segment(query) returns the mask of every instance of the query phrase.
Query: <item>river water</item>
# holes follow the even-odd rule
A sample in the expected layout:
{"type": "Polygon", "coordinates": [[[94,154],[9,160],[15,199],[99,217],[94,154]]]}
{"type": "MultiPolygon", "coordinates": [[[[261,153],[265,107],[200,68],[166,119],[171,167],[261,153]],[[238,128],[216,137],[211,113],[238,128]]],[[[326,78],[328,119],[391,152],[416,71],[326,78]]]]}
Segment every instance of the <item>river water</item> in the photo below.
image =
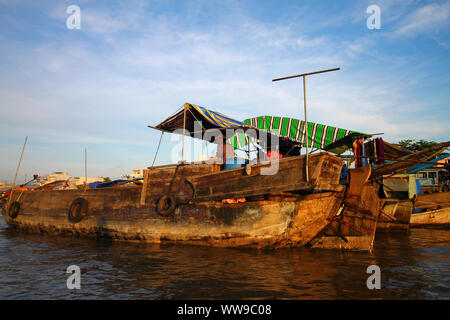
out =
{"type": "Polygon", "coordinates": [[[450,230],[412,229],[409,234],[377,235],[373,253],[351,252],[303,248],[272,250],[253,250],[213,248],[177,245],[157,245],[27,234],[9,227],[0,216],[0,299],[316,299],[450,299],[450,230]],[[371,274],[366,273],[368,265],[379,265],[381,272],[381,289],[368,290],[366,280],[371,274]],[[81,289],[68,290],[66,282],[70,275],[66,271],[69,265],[78,265],[81,270],[81,289]]]}

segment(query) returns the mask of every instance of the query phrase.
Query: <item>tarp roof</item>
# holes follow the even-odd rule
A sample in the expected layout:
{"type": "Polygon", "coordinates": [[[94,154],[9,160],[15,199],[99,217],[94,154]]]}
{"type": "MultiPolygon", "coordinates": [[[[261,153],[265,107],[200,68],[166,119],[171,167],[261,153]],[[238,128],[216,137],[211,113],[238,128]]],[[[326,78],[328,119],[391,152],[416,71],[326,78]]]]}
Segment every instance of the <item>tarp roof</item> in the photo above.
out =
{"type": "MultiPolygon", "coordinates": [[[[148,126],[150,127],[165,132],[183,134],[183,127],[187,130],[186,135],[196,138],[204,139],[209,141],[209,138],[205,137],[204,133],[208,130],[215,129],[220,130],[225,137],[227,133],[226,130],[230,129],[234,130],[243,129],[235,133],[241,136],[244,140],[248,141],[249,137],[238,132],[245,132],[249,129],[253,129],[261,134],[261,132],[268,133],[264,131],[238,120],[233,119],[218,112],[196,105],[187,102],[180,110],[156,126],[148,126]],[[201,122],[201,127],[195,127],[195,121],[201,122]]],[[[280,144],[289,145],[296,143],[290,139],[281,137],[280,144]]],[[[230,143],[236,142],[235,136],[230,143]]],[[[267,138],[268,144],[270,147],[270,138],[267,138]]]]}
{"type": "MultiPolygon", "coordinates": [[[[420,164],[409,169],[409,170],[406,171],[411,174],[413,173],[417,173],[422,170],[431,168],[436,165],[434,164],[427,163],[425,164],[420,164]]],[[[448,154],[444,154],[435,159],[427,161],[430,162],[434,162],[437,164],[439,160],[441,160],[450,157],[450,153],[446,153],[448,154]]]]}
{"type": "MultiPolygon", "coordinates": [[[[299,119],[273,116],[262,116],[241,121],[233,119],[218,112],[196,105],[190,103],[186,103],[173,115],[154,127],[150,126],[148,127],[166,132],[182,134],[183,126],[187,131],[186,135],[196,138],[207,139],[202,135],[208,130],[213,129],[217,129],[223,132],[227,129],[243,129],[242,133],[251,128],[259,132],[259,138],[262,132],[279,137],[279,142],[280,150],[287,152],[294,147],[304,146],[306,143],[305,121],[299,119]],[[201,122],[201,129],[202,136],[200,136],[198,131],[199,127],[195,127],[196,120],[201,122]]],[[[334,127],[312,122],[308,122],[308,144],[310,148],[322,149],[339,154],[344,152],[351,147],[354,139],[360,136],[369,137],[372,135],[350,130],[334,127]]],[[[236,150],[249,144],[249,140],[255,140],[250,136],[238,133],[229,140],[236,150]]],[[[270,147],[271,139],[267,137],[264,147],[270,147]]]]}
{"type": "MultiPolygon", "coordinates": [[[[353,145],[353,139],[359,137],[369,137],[372,135],[359,132],[311,122],[308,121],[307,129],[308,133],[308,147],[325,150],[339,154],[344,152],[353,145]]],[[[287,138],[304,146],[306,145],[306,138],[305,121],[293,118],[270,116],[261,116],[244,120],[245,124],[264,130],[276,135],[287,138]]],[[[237,141],[238,147],[243,141],[237,141]]]]}
{"type": "Polygon", "coordinates": [[[245,123],[231,118],[222,114],[191,103],[186,103],[179,111],[153,128],[163,131],[172,132],[178,129],[182,129],[185,125],[185,129],[193,133],[195,129],[194,124],[195,121],[201,121],[204,130],[226,128],[240,126],[247,126],[245,123]]]}
{"type": "Polygon", "coordinates": [[[386,142],[388,141],[383,141],[384,147],[384,154],[386,158],[394,159],[413,154],[414,152],[411,151],[407,149],[405,149],[397,145],[386,142]]]}

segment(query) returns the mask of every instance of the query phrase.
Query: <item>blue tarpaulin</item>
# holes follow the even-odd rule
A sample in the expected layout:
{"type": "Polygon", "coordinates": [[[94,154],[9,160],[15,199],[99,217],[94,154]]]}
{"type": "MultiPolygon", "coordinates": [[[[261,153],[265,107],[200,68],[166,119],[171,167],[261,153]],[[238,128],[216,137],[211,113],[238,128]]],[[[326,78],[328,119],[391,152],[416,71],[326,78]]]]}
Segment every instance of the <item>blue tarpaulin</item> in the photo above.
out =
{"type": "MultiPolygon", "coordinates": [[[[413,167],[407,171],[408,173],[413,174],[411,173],[416,173],[422,170],[430,168],[434,166],[434,164],[430,164],[426,163],[427,164],[421,164],[413,167]]],[[[435,159],[428,161],[431,162],[436,162],[445,158],[450,157],[450,154],[444,154],[439,157],[435,159]]]]}
{"type": "Polygon", "coordinates": [[[118,183],[129,182],[128,180],[113,180],[115,181],[107,182],[97,182],[89,183],[89,187],[93,189],[102,188],[112,187],[118,183]]]}

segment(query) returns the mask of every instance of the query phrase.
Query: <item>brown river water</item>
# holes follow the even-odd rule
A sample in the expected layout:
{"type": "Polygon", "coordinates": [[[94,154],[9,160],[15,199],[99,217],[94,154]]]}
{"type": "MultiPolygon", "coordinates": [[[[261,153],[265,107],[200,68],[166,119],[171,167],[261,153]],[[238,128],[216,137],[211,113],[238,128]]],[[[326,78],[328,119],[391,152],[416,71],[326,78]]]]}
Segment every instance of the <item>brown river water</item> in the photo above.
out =
{"type": "Polygon", "coordinates": [[[27,234],[9,227],[0,216],[0,299],[316,299],[450,299],[450,230],[413,229],[407,234],[377,235],[373,253],[351,252],[302,248],[271,250],[226,249],[177,245],[158,245],[42,235],[27,234]],[[381,289],[368,290],[366,283],[369,276],[366,272],[369,265],[379,265],[381,272],[381,289]],[[66,283],[69,275],[66,270],[69,265],[78,265],[81,270],[81,289],[68,290],[66,283]]]}

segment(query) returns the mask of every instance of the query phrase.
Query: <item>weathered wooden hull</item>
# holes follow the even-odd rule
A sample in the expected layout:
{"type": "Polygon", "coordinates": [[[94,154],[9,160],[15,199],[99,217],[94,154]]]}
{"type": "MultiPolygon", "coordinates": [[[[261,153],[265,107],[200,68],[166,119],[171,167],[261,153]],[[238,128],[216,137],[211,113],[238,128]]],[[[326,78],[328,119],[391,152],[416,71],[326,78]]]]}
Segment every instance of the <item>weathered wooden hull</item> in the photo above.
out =
{"type": "Polygon", "coordinates": [[[292,157],[281,159],[275,163],[259,163],[240,168],[220,171],[220,166],[215,165],[183,166],[168,168],[144,170],[144,187],[142,191],[141,204],[154,205],[163,195],[170,194],[176,199],[177,203],[213,201],[219,201],[229,198],[250,197],[268,194],[278,194],[283,192],[298,191],[310,192],[314,190],[323,190],[341,192],[346,188],[339,184],[339,180],[341,169],[344,163],[342,159],[327,153],[311,155],[308,163],[309,173],[309,182],[305,178],[305,156],[292,157]]]}
{"type": "Polygon", "coordinates": [[[394,199],[388,198],[390,199],[382,199],[380,215],[377,224],[377,232],[405,232],[409,231],[411,215],[413,207],[413,202],[410,200],[406,200],[394,199]]]}
{"type": "Polygon", "coordinates": [[[450,192],[438,192],[434,193],[420,195],[416,195],[414,199],[414,209],[439,209],[441,208],[450,207],[450,192]]]}
{"type": "Polygon", "coordinates": [[[305,245],[327,226],[338,211],[342,200],[342,193],[332,192],[300,195],[293,197],[282,197],[278,200],[266,200],[232,204],[226,204],[218,202],[208,202],[192,204],[182,204],[177,207],[173,215],[165,217],[158,214],[153,206],[140,206],[141,187],[133,188],[114,188],[82,191],[74,190],[42,191],[28,191],[14,194],[12,201],[19,201],[21,205],[18,217],[12,218],[8,215],[7,210],[3,210],[3,217],[8,224],[29,232],[76,236],[85,236],[123,240],[137,240],[154,243],[168,242],[221,247],[247,247],[258,248],[269,247],[273,248],[305,245]],[[68,220],[68,211],[71,203],[80,196],[88,201],[88,211],[81,221],[74,223],[68,220]]]}
{"type": "Polygon", "coordinates": [[[427,211],[420,213],[413,213],[411,216],[410,226],[413,228],[416,227],[444,228],[450,228],[450,207],[440,209],[427,211]]]}
{"type": "Polygon", "coordinates": [[[380,200],[378,196],[378,186],[371,183],[368,179],[371,173],[371,166],[367,166],[356,169],[349,169],[350,181],[348,190],[343,202],[343,210],[339,215],[333,218],[327,228],[320,234],[313,239],[309,245],[316,248],[336,249],[340,249],[362,251],[372,251],[378,219],[380,211],[380,200]]]}
{"type": "Polygon", "coordinates": [[[450,192],[437,192],[433,193],[420,195],[415,196],[413,203],[414,205],[414,209],[419,209],[426,210],[425,212],[417,213],[412,213],[410,223],[411,227],[423,227],[442,228],[446,228],[450,227],[450,192]]]}
{"type": "Polygon", "coordinates": [[[267,164],[258,164],[236,169],[221,171],[219,166],[211,164],[165,166],[146,170],[142,187],[129,187],[86,190],[32,191],[14,193],[12,200],[20,203],[19,214],[14,218],[4,213],[4,218],[10,225],[32,232],[44,232],[52,234],[80,235],[123,240],[137,240],[155,243],[167,242],[224,247],[274,248],[309,245],[325,248],[371,251],[379,212],[379,200],[375,187],[369,181],[370,167],[348,171],[351,175],[349,188],[339,184],[339,176],[343,161],[333,155],[322,153],[311,155],[309,163],[309,181],[305,180],[304,169],[306,164],[304,156],[283,159],[279,161],[279,171],[271,176],[262,173],[267,164]],[[80,206],[84,211],[82,220],[75,222],[68,217],[69,209],[80,198],[88,203],[87,207],[80,206]],[[231,198],[246,199],[241,203],[228,203],[231,198]]]}

